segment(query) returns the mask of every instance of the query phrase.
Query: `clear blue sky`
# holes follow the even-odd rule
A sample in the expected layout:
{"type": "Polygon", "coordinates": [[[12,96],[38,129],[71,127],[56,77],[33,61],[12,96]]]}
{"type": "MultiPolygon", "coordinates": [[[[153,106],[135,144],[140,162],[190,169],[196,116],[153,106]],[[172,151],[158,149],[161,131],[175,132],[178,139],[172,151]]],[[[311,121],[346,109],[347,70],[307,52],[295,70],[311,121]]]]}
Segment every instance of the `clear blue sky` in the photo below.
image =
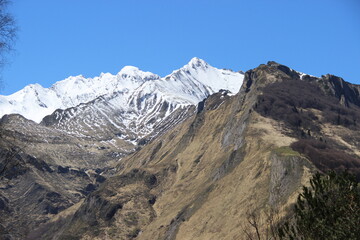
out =
{"type": "Polygon", "coordinates": [[[124,65],[131,65],[164,76],[186,64],[192,57],[196,56],[203,59],[215,67],[246,71],[270,60],[274,60],[300,71],[317,76],[328,73],[334,74],[342,77],[347,81],[360,84],[360,0],[352,0],[222,0],[97,0],[15,0],[9,10],[16,18],[19,28],[16,52],[9,56],[10,63],[3,71],[4,88],[1,93],[5,95],[12,93],[31,83],[39,83],[46,87],[69,76],[82,74],[87,77],[94,77],[103,72],[117,73],[124,65]]]}

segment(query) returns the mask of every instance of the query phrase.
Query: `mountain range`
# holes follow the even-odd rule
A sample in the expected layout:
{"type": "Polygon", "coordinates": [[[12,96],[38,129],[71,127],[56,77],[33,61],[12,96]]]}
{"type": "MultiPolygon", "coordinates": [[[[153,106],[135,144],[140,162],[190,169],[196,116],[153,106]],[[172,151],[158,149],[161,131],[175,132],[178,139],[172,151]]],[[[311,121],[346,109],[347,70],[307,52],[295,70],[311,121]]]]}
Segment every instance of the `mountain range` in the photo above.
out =
{"type": "MultiPolygon", "coordinates": [[[[360,86],[348,83],[339,77],[327,74],[319,78],[299,72],[275,62],[269,62],[245,73],[215,68],[199,58],[193,58],[187,65],[162,78],[134,67],[125,67],[116,75],[104,74],[88,80],[81,76],[72,77],[56,83],[48,89],[33,84],[12,95],[0,97],[0,111],[3,116],[0,122],[0,213],[0,236],[6,239],[246,239],[244,232],[249,214],[255,212],[263,216],[270,210],[276,210],[280,216],[286,216],[302,186],[309,184],[309,179],[313,172],[346,169],[360,178],[360,139],[359,135],[360,103],[360,86]]],[[[261,223],[260,230],[266,231],[266,223],[261,223]]]]}
{"type": "Polygon", "coordinates": [[[230,70],[218,69],[213,67],[199,58],[193,58],[188,64],[161,79],[158,75],[148,72],[144,72],[135,67],[126,66],[117,75],[102,74],[98,77],[86,79],[82,76],[70,77],[53,85],[47,89],[37,84],[27,86],[23,89],[9,96],[0,96],[0,116],[7,114],[19,114],[42,125],[46,126],[83,138],[95,138],[105,144],[101,147],[127,146],[118,148],[120,153],[145,142],[161,132],[182,120],[189,106],[195,105],[210,95],[222,89],[235,93],[239,91],[243,78],[243,72],[234,72],[230,70]]]}
{"type": "Polygon", "coordinates": [[[155,74],[148,72],[144,72],[136,67],[126,66],[115,75],[108,73],[102,73],[99,77],[87,78],[81,75],[69,78],[55,83],[49,88],[44,88],[38,84],[32,84],[27,86],[23,89],[9,96],[0,96],[0,116],[17,113],[25,117],[38,123],[46,116],[52,114],[55,110],[60,109],[64,110],[70,108],[89,102],[101,97],[105,98],[106,101],[113,100],[122,111],[129,113],[133,111],[138,112],[145,111],[149,111],[160,102],[170,102],[169,108],[174,108],[183,106],[196,104],[205,98],[209,95],[222,89],[235,93],[239,90],[242,83],[243,73],[235,72],[228,70],[214,68],[204,61],[198,58],[193,58],[189,63],[180,69],[174,71],[169,75],[162,78],[155,74]],[[146,105],[151,102],[150,106],[146,105]]]}

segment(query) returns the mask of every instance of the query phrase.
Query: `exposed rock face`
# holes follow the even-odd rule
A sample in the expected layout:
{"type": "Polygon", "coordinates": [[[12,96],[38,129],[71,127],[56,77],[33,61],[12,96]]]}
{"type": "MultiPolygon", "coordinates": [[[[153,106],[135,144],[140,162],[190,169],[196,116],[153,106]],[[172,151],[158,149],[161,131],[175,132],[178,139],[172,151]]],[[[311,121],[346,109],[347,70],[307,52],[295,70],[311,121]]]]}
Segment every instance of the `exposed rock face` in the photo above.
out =
{"type": "MultiPolygon", "coordinates": [[[[93,174],[81,176],[81,167],[96,166],[96,161],[69,161],[65,167],[55,157],[35,158],[31,151],[26,152],[29,156],[22,154],[18,161],[26,164],[17,164],[15,173],[9,168],[1,175],[13,184],[25,182],[24,177],[42,176],[70,182],[71,166],[78,166],[79,176],[68,184],[69,188],[55,191],[51,181],[47,184],[40,184],[32,187],[30,193],[40,192],[41,204],[32,204],[28,211],[35,209],[39,222],[29,225],[30,217],[24,223],[28,226],[41,226],[34,231],[19,230],[15,238],[26,235],[31,239],[139,239],[244,239],[243,229],[249,212],[265,213],[270,209],[278,209],[281,216],[286,214],[286,210],[296,199],[297,194],[303,184],[308,184],[309,178],[314,171],[347,168],[356,174],[360,174],[360,137],[355,133],[360,130],[358,124],[360,117],[358,86],[349,84],[339,78],[328,75],[320,78],[302,74],[275,62],[269,62],[245,73],[244,81],[239,93],[233,96],[226,91],[219,91],[198,104],[197,109],[193,106],[185,111],[194,113],[184,115],[176,126],[171,124],[152,140],[144,139],[142,148],[118,162],[110,175],[105,175],[106,181],[92,167],[93,174]],[[68,189],[77,189],[77,183],[89,191],[78,195],[68,189]],[[40,218],[38,208],[54,217],[50,219],[40,218]]],[[[0,193],[0,212],[11,212],[13,199],[4,187],[0,193]]],[[[38,126],[39,132],[52,129],[53,140],[62,150],[61,134],[65,131],[47,127],[53,123],[50,121],[38,126]]],[[[22,134],[22,130],[17,134],[28,142],[39,152],[42,142],[33,134],[22,134]]],[[[64,142],[78,142],[83,147],[86,137],[71,136],[64,142]]],[[[13,230],[2,223],[1,227],[6,235],[13,230]]],[[[24,193],[28,187],[24,185],[20,194],[25,199],[24,193]]],[[[82,155],[80,146],[78,158],[82,155]]],[[[40,182],[36,179],[27,182],[40,182]]],[[[3,148],[4,155],[8,148],[3,148]]],[[[179,116],[185,112],[178,111],[179,116]]],[[[10,213],[6,217],[11,220],[10,213]]]]}
{"type": "Polygon", "coordinates": [[[324,76],[322,76],[321,80],[323,80],[325,84],[325,89],[327,88],[326,86],[328,86],[329,91],[334,95],[340,100],[343,101],[342,105],[349,107],[350,104],[354,104],[358,106],[360,106],[360,96],[359,91],[360,89],[358,85],[355,85],[347,83],[341,78],[333,75],[328,74],[324,76]]]}

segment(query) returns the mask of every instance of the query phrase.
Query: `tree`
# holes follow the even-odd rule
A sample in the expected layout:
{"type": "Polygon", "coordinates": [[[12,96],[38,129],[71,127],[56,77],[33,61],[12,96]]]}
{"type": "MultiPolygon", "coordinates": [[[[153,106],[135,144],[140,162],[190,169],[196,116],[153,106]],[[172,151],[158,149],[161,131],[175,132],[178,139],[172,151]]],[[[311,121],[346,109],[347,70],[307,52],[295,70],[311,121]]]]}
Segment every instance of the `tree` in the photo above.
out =
{"type": "Polygon", "coordinates": [[[11,1],[7,0],[0,0],[0,67],[1,69],[6,62],[6,55],[9,51],[13,50],[13,47],[16,37],[17,28],[13,16],[7,12],[7,8],[11,1]]]}
{"type": "Polygon", "coordinates": [[[280,220],[280,216],[275,209],[266,209],[262,215],[260,212],[253,211],[247,213],[247,222],[245,226],[243,226],[243,231],[245,239],[250,240],[276,240],[280,239],[278,235],[277,224],[280,220]]]}
{"type": "Polygon", "coordinates": [[[355,177],[346,172],[340,173],[330,172],[329,174],[323,175],[316,173],[310,181],[310,187],[303,187],[303,191],[299,196],[294,209],[294,215],[292,219],[285,221],[279,229],[279,235],[281,239],[346,239],[348,240],[360,238],[360,191],[357,183],[355,177]]]}

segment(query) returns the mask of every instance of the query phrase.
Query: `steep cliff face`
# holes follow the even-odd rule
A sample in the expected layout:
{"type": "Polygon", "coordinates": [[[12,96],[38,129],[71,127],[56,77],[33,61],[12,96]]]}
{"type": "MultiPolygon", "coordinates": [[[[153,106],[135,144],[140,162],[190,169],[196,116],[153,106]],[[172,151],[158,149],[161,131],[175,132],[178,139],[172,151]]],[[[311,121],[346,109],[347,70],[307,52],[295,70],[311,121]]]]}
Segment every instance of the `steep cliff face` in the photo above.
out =
{"type": "Polygon", "coordinates": [[[349,96],[343,91],[349,105],[344,105],[337,86],[332,83],[327,77],[317,78],[306,76],[280,64],[269,62],[245,73],[244,83],[239,93],[234,96],[228,96],[225,92],[214,94],[199,104],[197,114],[134,154],[124,159],[118,164],[116,177],[107,180],[101,187],[90,195],[71,219],[70,223],[62,228],[60,238],[103,239],[107,237],[113,239],[244,239],[243,232],[249,212],[258,212],[264,214],[271,209],[277,209],[283,216],[288,206],[295,201],[297,193],[303,184],[306,184],[313,171],[335,169],[346,164],[356,173],[359,160],[358,136],[350,131],[359,129],[355,123],[360,112],[357,103],[356,87],[343,82],[351,89],[349,96]],[[324,153],[330,149],[342,159],[338,161],[324,153]],[[107,206],[112,206],[111,217],[105,217],[107,206]],[[340,121],[332,118],[335,113],[340,115],[340,121]],[[321,164],[316,160],[316,156],[322,156],[321,164]]]}

